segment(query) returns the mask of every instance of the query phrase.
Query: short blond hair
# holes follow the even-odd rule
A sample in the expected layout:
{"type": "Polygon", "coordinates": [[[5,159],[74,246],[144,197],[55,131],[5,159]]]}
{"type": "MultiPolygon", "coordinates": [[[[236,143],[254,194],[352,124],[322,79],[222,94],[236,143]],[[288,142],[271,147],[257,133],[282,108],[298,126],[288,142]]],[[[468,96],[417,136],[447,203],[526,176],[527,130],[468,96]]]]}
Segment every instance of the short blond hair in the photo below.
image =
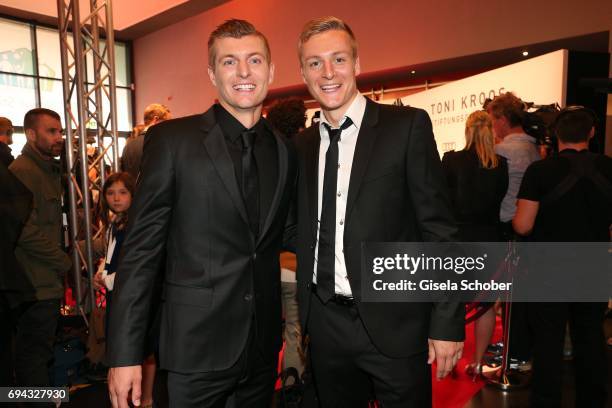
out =
{"type": "Polygon", "coordinates": [[[166,120],[169,118],[170,112],[169,108],[162,104],[153,103],[149,105],[145,108],[143,120],[145,125],[149,125],[156,117],[161,120],[166,120]]]}
{"type": "Polygon", "coordinates": [[[311,20],[305,24],[299,37],[298,44],[298,55],[301,59],[303,45],[313,36],[319,34],[332,30],[344,31],[349,36],[353,57],[357,59],[358,51],[358,47],[356,38],[350,26],[342,20],[336,17],[331,16],[327,16],[311,20]]]}

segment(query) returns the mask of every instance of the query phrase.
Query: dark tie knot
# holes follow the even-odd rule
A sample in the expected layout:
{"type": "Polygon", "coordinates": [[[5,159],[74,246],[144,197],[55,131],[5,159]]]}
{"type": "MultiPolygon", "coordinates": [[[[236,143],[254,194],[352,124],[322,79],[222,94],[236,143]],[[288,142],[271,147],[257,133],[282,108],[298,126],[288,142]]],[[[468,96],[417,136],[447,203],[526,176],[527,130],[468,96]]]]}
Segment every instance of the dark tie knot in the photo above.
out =
{"type": "Polygon", "coordinates": [[[243,148],[246,150],[250,149],[253,147],[256,135],[256,132],[253,130],[247,130],[243,132],[242,132],[241,136],[242,138],[243,148]]]}
{"type": "Polygon", "coordinates": [[[331,142],[335,142],[339,139],[341,132],[349,127],[353,124],[352,120],[348,117],[347,116],[343,124],[338,128],[332,128],[329,124],[324,122],[323,124],[327,130],[329,135],[330,140],[331,142]]]}

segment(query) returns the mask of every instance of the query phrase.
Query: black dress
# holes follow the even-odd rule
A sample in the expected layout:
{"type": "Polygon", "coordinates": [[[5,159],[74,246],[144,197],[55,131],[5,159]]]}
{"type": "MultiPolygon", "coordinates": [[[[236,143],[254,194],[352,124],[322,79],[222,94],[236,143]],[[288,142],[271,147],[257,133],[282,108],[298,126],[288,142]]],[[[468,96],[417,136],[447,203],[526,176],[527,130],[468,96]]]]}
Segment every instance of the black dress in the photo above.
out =
{"type": "Polygon", "coordinates": [[[487,169],[482,167],[475,149],[447,152],[442,159],[442,165],[448,182],[453,210],[459,229],[460,239],[465,242],[495,242],[500,241],[499,215],[501,203],[508,187],[508,168],[506,159],[498,155],[499,165],[495,168],[487,169]]]}

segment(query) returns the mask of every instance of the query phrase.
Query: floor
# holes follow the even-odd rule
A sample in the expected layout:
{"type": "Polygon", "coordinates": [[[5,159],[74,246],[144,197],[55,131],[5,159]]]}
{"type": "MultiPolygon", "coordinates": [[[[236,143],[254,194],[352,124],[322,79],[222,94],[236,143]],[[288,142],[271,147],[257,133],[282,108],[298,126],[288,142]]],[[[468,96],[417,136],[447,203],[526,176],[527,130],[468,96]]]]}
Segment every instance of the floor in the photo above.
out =
{"type": "MultiPolygon", "coordinates": [[[[529,388],[510,391],[502,391],[491,386],[485,386],[477,393],[464,408],[522,408],[527,406],[529,388]]],[[[106,388],[106,384],[99,383],[94,385],[83,388],[71,394],[69,403],[62,404],[62,407],[71,408],[95,408],[110,407],[106,388]]],[[[574,389],[571,362],[565,363],[564,388],[564,395],[562,408],[573,408],[574,389]]],[[[608,349],[608,367],[612,368],[612,349],[608,349]]],[[[612,376],[610,374],[608,384],[608,393],[612,397],[612,376]]],[[[609,405],[612,406],[612,400],[609,405]]]]}
{"type": "MultiPolygon", "coordinates": [[[[517,389],[510,391],[503,391],[490,385],[486,385],[471,398],[471,399],[463,408],[520,408],[528,406],[529,388],[517,389]]],[[[70,398],[70,402],[62,404],[62,407],[71,408],[105,408],[110,406],[106,384],[103,382],[99,381],[89,385],[83,385],[71,392],[70,398]]],[[[562,408],[567,408],[574,407],[573,401],[574,397],[574,375],[571,361],[566,361],[564,365],[564,379],[562,408]]],[[[612,407],[612,347],[608,347],[607,357],[608,365],[608,393],[609,399],[608,406],[612,407]]],[[[612,336],[612,319],[608,318],[605,323],[606,336],[612,336]]],[[[444,406],[436,406],[433,408],[448,408],[444,406]]],[[[103,378],[102,374],[99,378],[103,378]]]]}

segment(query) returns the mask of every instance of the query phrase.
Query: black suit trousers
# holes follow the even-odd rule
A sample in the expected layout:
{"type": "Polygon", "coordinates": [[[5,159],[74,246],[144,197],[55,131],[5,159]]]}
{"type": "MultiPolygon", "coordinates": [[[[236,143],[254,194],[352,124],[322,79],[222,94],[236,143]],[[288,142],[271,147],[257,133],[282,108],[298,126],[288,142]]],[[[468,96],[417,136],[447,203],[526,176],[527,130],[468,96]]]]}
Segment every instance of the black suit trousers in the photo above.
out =
{"type": "MultiPolygon", "coordinates": [[[[414,408],[431,407],[431,369],[427,362],[427,352],[418,353],[406,358],[390,358],[381,353],[373,344],[360,317],[357,307],[337,304],[332,301],[323,304],[316,294],[311,294],[311,318],[308,324],[310,336],[310,354],[314,379],[321,408],[367,408],[369,400],[378,400],[385,408],[402,407],[414,408]]],[[[389,335],[393,335],[393,331],[389,330],[389,335]]]]}
{"type": "Polygon", "coordinates": [[[271,404],[277,372],[277,358],[272,360],[264,359],[255,339],[254,324],[251,324],[249,338],[243,351],[236,363],[228,369],[198,373],[180,373],[169,371],[167,375],[168,392],[170,396],[170,408],[269,408],[271,404]]]}

